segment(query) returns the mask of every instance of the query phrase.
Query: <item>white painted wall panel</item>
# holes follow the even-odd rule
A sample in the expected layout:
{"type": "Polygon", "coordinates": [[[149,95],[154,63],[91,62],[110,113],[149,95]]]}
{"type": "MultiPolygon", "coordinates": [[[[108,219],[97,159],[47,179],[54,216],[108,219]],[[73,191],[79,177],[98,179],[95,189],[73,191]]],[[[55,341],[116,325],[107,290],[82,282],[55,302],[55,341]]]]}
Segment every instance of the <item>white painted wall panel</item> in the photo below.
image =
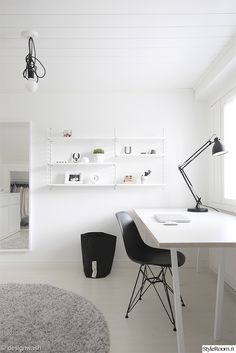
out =
{"type": "MultiPolygon", "coordinates": [[[[32,223],[32,238],[33,250],[26,254],[1,254],[1,261],[44,262],[76,262],[81,260],[80,249],[80,234],[89,231],[104,231],[118,236],[116,255],[116,260],[127,260],[117,222],[114,215],[117,211],[143,207],[161,207],[192,206],[194,203],[177,168],[178,164],[182,162],[208,138],[207,132],[204,127],[206,108],[204,103],[195,103],[191,90],[181,90],[162,92],[83,92],[65,92],[61,94],[44,94],[39,82],[39,90],[35,95],[26,94],[0,94],[1,109],[0,116],[1,121],[32,121],[32,223]],[[46,134],[49,127],[59,129],[71,128],[74,135],[96,135],[101,136],[113,134],[113,127],[117,128],[119,134],[140,136],[159,135],[164,127],[167,138],[167,188],[128,188],[116,190],[105,188],[86,188],[81,189],[69,188],[49,190],[47,186],[47,147],[46,134]]],[[[205,168],[206,156],[204,156],[189,167],[189,174],[203,198],[207,188],[206,181],[202,173],[205,168]]],[[[187,250],[187,264],[192,266],[195,262],[195,252],[187,250]]]]}

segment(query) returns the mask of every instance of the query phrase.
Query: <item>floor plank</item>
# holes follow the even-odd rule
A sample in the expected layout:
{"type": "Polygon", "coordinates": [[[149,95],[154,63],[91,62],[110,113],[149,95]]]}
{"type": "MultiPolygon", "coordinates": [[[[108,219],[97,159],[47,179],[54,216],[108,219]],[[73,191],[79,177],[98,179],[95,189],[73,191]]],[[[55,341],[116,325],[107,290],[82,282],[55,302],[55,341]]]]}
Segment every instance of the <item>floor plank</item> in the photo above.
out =
{"type": "MultiPolygon", "coordinates": [[[[84,276],[82,268],[74,266],[69,268],[49,269],[36,270],[31,268],[23,269],[18,267],[6,269],[4,265],[4,271],[0,269],[0,279],[1,283],[12,282],[21,282],[48,283],[77,293],[91,300],[104,314],[109,325],[111,336],[111,353],[176,353],[176,335],[165,313],[154,292],[150,290],[144,298],[130,314],[129,320],[124,318],[127,305],[137,271],[137,267],[127,265],[114,265],[112,272],[108,277],[101,279],[88,279],[84,276]]],[[[213,337],[213,327],[216,281],[216,276],[208,270],[204,270],[200,273],[196,273],[194,269],[181,269],[180,277],[181,283],[181,292],[186,303],[183,314],[186,349],[187,353],[200,353],[202,344],[215,344],[213,337]]],[[[229,287],[225,285],[225,294],[223,324],[223,339],[217,344],[236,344],[236,293],[229,287]]]]}

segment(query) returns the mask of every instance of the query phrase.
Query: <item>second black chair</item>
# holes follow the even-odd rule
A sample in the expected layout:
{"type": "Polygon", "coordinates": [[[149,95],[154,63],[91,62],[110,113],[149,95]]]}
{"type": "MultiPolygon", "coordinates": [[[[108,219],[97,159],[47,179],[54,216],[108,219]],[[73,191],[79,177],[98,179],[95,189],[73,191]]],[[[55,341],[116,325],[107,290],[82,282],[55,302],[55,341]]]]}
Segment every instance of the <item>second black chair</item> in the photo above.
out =
{"type": "MultiPolygon", "coordinates": [[[[175,320],[170,299],[169,292],[173,294],[173,290],[166,281],[166,274],[168,270],[172,276],[171,265],[171,257],[170,250],[155,248],[149,246],[143,241],[133,220],[127,212],[118,212],[116,215],[122,234],[126,251],[129,258],[140,265],[138,273],[127,310],[125,318],[128,318],[128,315],[134,307],[147,291],[150,286],[152,286],[157,294],[173,326],[173,330],[176,331],[175,320]],[[169,309],[168,310],[156,287],[156,283],[162,283],[166,296],[169,309]],[[155,275],[150,265],[154,265],[160,267],[159,275],[155,275]]],[[[181,252],[177,252],[178,264],[179,267],[183,265],[185,261],[185,257],[181,252]]],[[[185,306],[182,297],[181,298],[182,306],[185,306]]]]}

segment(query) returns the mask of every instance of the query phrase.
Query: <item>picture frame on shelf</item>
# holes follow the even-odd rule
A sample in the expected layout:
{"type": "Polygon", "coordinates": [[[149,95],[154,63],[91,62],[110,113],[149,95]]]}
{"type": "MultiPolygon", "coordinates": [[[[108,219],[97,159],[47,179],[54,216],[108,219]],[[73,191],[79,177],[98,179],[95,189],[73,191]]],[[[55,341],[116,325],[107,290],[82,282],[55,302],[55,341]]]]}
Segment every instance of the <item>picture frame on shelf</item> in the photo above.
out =
{"type": "Polygon", "coordinates": [[[127,185],[128,184],[135,184],[136,182],[135,178],[133,177],[135,176],[130,175],[126,175],[124,178],[123,182],[127,185]]]}
{"type": "Polygon", "coordinates": [[[65,184],[82,184],[83,182],[83,172],[73,171],[69,171],[65,173],[65,184]]]}

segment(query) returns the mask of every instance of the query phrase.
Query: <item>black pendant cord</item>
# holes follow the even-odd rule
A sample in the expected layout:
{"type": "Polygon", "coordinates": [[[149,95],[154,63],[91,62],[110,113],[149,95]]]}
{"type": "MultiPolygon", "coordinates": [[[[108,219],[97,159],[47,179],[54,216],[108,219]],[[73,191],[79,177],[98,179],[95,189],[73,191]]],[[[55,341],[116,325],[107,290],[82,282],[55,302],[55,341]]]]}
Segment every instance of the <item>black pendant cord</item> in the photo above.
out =
{"type": "Polygon", "coordinates": [[[46,70],[44,66],[40,60],[36,58],[36,51],[34,42],[32,37],[30,37],[28,43],[29,52],[26,57],[25,59],[26,63],[26,67],[24,71],[23,72],[23,77],[27,79],[30,78],[34,78],[35,75],[36,77],[36,82],[38,82],[39,78],[43,78],[46,74],[46,70]],[[40,76],[37,72],[38,67],[37,67],[36,63],[39,63],[41,67],[43,70],[43,74],[41,75],[40,76]]]}

